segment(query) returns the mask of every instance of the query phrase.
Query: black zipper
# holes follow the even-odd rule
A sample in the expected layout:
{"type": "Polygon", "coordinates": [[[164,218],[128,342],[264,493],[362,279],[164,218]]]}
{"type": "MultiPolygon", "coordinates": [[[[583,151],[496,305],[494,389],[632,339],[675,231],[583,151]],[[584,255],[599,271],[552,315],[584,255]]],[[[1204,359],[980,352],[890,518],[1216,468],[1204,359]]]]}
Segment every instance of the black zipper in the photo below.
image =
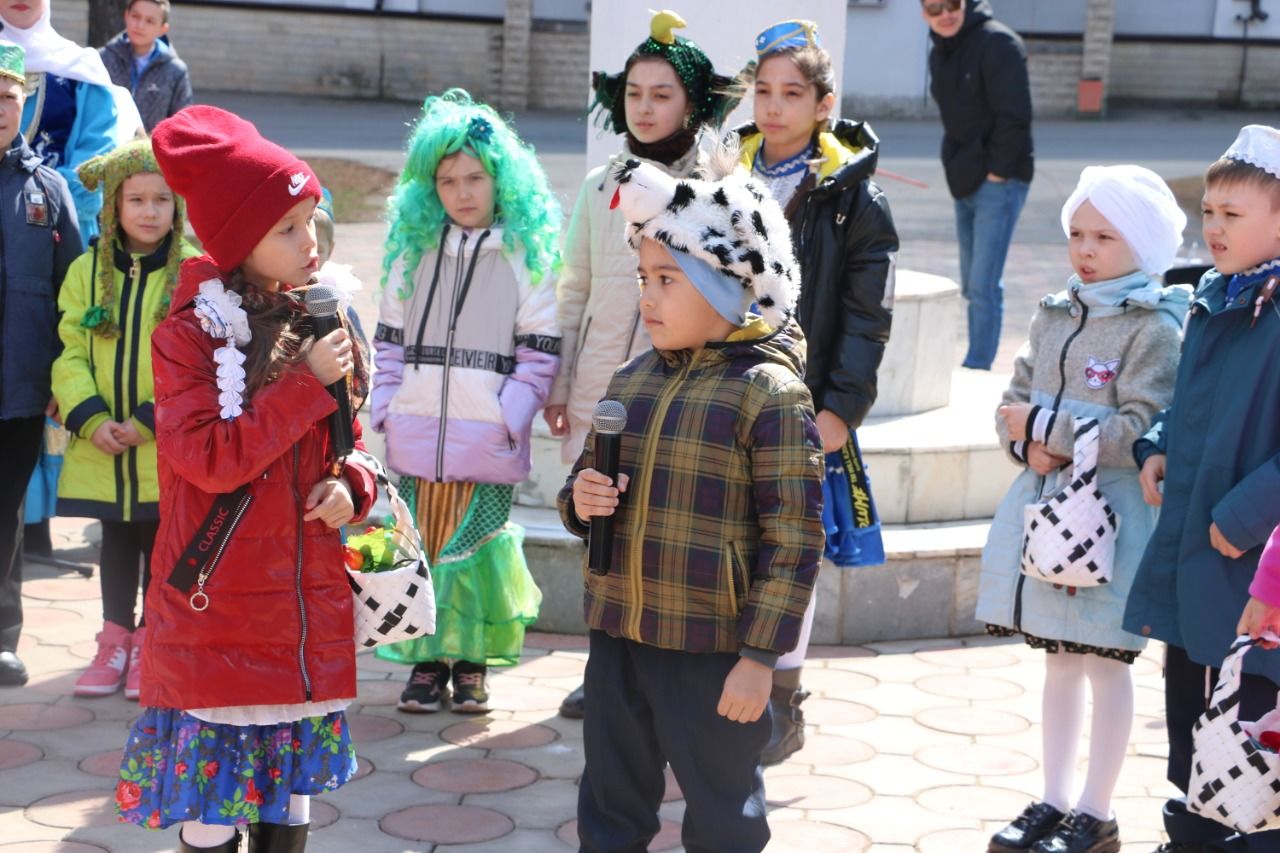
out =
{"type": "Polygon", "coordinates": [[[594,319],[594,315],[587,317],[587,322],[583,331],[581,338],[578,342],[571,375],[576,380],[578,373],[584,348],[589,336],[589,332],[594,319]]]}
{"type": "Polygon", "coordinates": [[[253,500],[253,495],[247,491],[237,504],[228,522],[226,533],[222,538],[215,552],[198,575],[196,583],[196,589],[189,598],[189,603],[193,610],[200,611],[207,609],[209,602],[209,598],[204,588],[216,569],[238,526],[253,500]]]}
{"type": "MultiPolygon", "coordinates": [[[[1088,314],[1088,306],[1080,302],[1081,318],[1077,327],[1064,342],[1059,359],[1060,384],[1053,403],[1053,411],[1057,413],[1063,397],[1067,380],[1066,371],[1066,361],[1071,344],[1082,332],[1086,323],[1088,314]]],[[[1019,573],[1015,591],[1015,602],[1013,620],[1015,630],[1021,630],[1022,598],[1026,575],[1019,573]]],[[[1039,485],[1037,491],[1037,499],[1041,498],[1048,477],[1042,475],[1039,479],[1039,485]]]]}
{"type": "MultiPolygon", "coordinates": [[[[435,296],[445,251],[445,243],[450,226],[447,222],[442,230],[441,241],[425,306],[418,327],[416,342],[418,358],[414,366],[415,371],[419,370],[421,366],[422,347],[427,321],[435,296]]],[[[462,238],[465,242],[465,233],[462,238]]]]}
{"type": "Polygon", "coordinates": [[[458,275],[455,281],[452,314],[447,334],[442,377],[442,395],[439,436],[437,446],[437,482],[443,482],[443,463],[448,421],[448,405],[453,348],[458,320],[470,286],[480,254],[480,247],[491,231],[486,230],[477,238],[470,264],[466,264],[465,247],[468,234],[464,232],[460,243],[458,259],[458,275]]]}
{"type": "Polygon", "coordinates": [[[300,615],[300,632],[297,656],[304,685],[306,702],[312,702],[312,686],[305,658],[305,647],[308,631],[306,607],[302,587],[304,532],[304,509],[303,500],[298,485],[300,451],[296,443],[293,448],[293,469],[291,484],[295,499],[297,522],[296,560],[295,567],[295,589],[300,615]]]}

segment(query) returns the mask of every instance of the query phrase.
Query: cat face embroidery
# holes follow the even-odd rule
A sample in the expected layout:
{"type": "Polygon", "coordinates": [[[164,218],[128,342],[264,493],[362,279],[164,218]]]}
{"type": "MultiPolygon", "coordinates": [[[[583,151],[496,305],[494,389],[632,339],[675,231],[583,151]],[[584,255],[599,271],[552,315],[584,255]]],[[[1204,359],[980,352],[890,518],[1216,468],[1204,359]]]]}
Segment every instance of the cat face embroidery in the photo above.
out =
{"type": "Polygon", "coordinates": [[[1089,355],[1087,366],[1084,371],[1086,384],[1092,389],[1101,389],[1117,376],[1121,360],[1101,361],[1089,355]]]}

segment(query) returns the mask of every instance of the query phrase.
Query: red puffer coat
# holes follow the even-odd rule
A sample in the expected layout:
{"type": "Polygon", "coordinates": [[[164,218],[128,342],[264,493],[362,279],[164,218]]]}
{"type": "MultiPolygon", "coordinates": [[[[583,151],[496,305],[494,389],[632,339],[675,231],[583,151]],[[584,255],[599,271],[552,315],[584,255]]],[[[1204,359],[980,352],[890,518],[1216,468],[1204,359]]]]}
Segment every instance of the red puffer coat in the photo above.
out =
{"type": "MultiPolygon", "coordinates": [[[[329,441],[326,417],[337,408],[333,398],[303,364],[245,400],[242,416],[221,420],[213,352],[223,343],[203,331],[191,305],[200,283],[219,276],[207,257],[185,262],[168,317],[152,336],[160,488],[161,520],[153,554],[153,577],[146,598],[147,631],[143,661],[141,701],[144,705],[181,709],[257,704],[288,704],[356,697],[351,591],[346,578],[338,532],[319,521],[303,521],[304,502],[312,486],[326,475],[329,441]],[[207,609],[195,610],[190,599],[195,587],[180,591],[168,580],[220,494],[229,493],[249,482],[243,514],[227,520],[233,529],[224,549],[210,560],[205,586],[207,609]]],[[[367,513],[375,498],[373,472],[348,464],[345,473],[359,513],[367,513]]]]}

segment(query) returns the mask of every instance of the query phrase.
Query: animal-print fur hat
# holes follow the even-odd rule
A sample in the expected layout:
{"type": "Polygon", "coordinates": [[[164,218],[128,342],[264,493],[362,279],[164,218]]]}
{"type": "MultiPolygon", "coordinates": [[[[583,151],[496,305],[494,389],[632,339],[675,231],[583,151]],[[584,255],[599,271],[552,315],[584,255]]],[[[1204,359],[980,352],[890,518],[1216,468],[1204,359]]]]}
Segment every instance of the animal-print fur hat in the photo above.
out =
{"type": "Polygon", "coordinates": [[[698,178],[676,179],[652,165],[630,158],[615,172],[619,187],[611,206],[619,208],[629,222],[625,236],[632,249],[638,251],[642,238],[654,239],[667,247],[696,287],[722,315],[741,326],[748,307],[754,302],[766,323],[780,329],[792,316],[799,293],[799,275],[791,244],[790,229],[780,206],[737,165],[737,152],[723,142],[709,157],[698,178]]]}

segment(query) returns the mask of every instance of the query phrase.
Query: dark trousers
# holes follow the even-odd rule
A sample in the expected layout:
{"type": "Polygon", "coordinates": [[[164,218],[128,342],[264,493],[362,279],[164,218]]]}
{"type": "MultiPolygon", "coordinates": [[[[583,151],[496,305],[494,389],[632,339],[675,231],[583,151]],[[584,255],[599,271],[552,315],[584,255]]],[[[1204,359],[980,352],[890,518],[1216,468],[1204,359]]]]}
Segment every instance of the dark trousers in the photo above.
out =
{"type": "Polygon", "coordinates": [[[579,787],[579,836],[582,853],[643,853],[660,828],[658,810],[665,790],[664,767],[669,762],[686,800],[682,837],[687,853],[760,853],[769,839],[760,756],[769,739],[772,724],[768,711],[752,724],[728,721],[716,711],[726,677],[739,658],[731,654],[698,654],[659,649],[592,630],[585,678],[586,714],[584,721],[585,770],[579,787]]]}
{"type": "MultiPolygon", "coordinates": [[[[1167,779],[1186,794],[1189,786],[1193,757],[1192,728],[1207,708],[1206,667],[1191,661],[1184,649],[1171,645],[1167,647],[1165,671],[1166,713],[1169,747],[1167,779]]],[[[1166,802],[1163,820],[1171,841],[1192,844],[1205,844],[1210,850],[1234,853],[1275,853],[1280,850],[1280,830],[1242,836],[1227,826],[1188,811],[1182,798],[1166,802]]],[[[1277,685],[1263,676],[1245,673],[1242,678],[1240,696],[1240,719],[1244,721],[1257,719],[1277,707],[1277,685]]],[[[1219,670],[1212,668],[1209,675],[1210,692],[1217,679],[1219,670]]]]}
{"type": "Polygon", "coordinates": [[[102,593],[104,621],[109,621],[130,630],[145,625],[145,608],[142,618],[135,623],[135,609],[138,593],[140,561],[144,600],[151,576],[151,554],[158,526],[156,521],[139,521],[121,522],[103,521],[100,566],[100,580],[102,593]]]}
{"type": "Polygon", "coordinates": [[[45,420],[43,416],[0,420],[0,651],[16,651],[23,621],[21,596],[23,531],[24,527],[23,509],[28,483],[39,457],[45,420]]]}

